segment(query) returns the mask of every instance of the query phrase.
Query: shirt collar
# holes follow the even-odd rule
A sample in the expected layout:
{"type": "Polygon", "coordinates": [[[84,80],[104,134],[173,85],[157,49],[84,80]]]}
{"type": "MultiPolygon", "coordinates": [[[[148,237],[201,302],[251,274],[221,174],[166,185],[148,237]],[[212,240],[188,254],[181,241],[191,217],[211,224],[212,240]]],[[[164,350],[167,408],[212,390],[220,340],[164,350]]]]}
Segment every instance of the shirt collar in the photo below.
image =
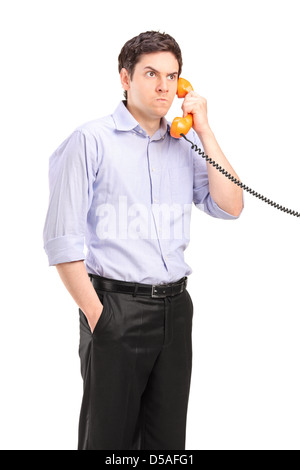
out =
{"type": "MultiPolygon", "coordinates": [[[[133,131],[137,132],[142,135],[147,136],[147,134],[144,130],[128,110],[125,104],[125,101],[121,101],[112,116],[117,130],[122,131],[133,131]]],[[[161,120],[161,126],[152,137],[151,140],[159,140],[163,138],[168,130],[169,130],[170,126],[166,119],[163,117],[161,120]]]]}

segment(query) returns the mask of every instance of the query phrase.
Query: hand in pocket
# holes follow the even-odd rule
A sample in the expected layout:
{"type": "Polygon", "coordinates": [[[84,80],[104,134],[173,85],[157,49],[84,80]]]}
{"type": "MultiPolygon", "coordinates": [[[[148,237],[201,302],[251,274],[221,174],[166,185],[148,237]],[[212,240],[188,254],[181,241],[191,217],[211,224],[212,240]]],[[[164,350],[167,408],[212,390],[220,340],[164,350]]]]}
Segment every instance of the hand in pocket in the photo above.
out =
{"type": "Polygon", "coordinates": [[[101,304],[101,310],[95,315],[87,317],[88,323],[92,333],[93,333],[94,330],[102,314],[103,310],[103,304],[101,304]]]}

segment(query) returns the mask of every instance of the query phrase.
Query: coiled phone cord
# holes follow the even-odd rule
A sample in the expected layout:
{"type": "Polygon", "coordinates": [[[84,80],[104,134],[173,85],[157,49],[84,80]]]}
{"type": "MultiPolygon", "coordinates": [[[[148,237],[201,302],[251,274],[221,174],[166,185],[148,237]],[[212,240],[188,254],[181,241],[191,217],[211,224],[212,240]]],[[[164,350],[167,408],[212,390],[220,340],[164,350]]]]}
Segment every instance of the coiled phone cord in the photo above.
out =
{"type": "Polygon", "coordinates": [[[290,209],[286,208],[279,204],[258,193],[244,184],[233,176],[207,155],[195,144],[191,141],[182,133],[181,135],[185,140],[191,144],[192,148],[196,152],[210,164],[226,177],[238,186],[252,195],[257,198],[279,210],[296,217],[300,217],[300,213],[290,209]]]}

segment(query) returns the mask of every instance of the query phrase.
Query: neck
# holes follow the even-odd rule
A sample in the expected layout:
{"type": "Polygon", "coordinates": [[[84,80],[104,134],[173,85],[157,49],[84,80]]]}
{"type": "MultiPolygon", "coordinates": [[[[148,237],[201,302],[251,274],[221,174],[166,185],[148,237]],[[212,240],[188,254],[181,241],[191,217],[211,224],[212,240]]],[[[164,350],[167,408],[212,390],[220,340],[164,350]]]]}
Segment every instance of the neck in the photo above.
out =
{"type": "Polygon", "coordinates": [[[143,114],[140,110],[136,108],[127,101],[126,105],[128,110],[140,125],[147,133],[151,138],[160,127],[161,123],[161,118],[155,118],[151,119],[150,117],[143,114]]]}

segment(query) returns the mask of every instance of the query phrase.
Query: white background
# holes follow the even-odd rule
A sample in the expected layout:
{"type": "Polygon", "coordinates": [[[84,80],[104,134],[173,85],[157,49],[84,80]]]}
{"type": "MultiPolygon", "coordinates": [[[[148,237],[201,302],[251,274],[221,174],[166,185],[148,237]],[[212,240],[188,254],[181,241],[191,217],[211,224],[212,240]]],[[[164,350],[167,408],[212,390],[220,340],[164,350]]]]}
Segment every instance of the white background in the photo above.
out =
{"type": "MultiPolygon", "coordinates": [[[[82,388],[78,354],[78,309],[63,286],[54,268],[49,268],[43,248],[42,233],[48,199],[48,157],[78,125],[113,112],[122,97],[117,67],[117,57],[123,44],[133,36],[150,29],[164,31],[174,36],[182,48],[184,63],[182,76],[189,79],[198,93],[207,98],[210,124],[223,150],[243,182],[285,206],[300,210],[299,177],[300,74],[299,61],[299,6],[297,0],[228,0],[104,2],[100,0],[12,0],[0,3],[1,71],[1,308],[1,349],[0,448],[9,450],[74,450],[77,444],[77,427],[82,388]]],[[[300,449],[300,390],[299,367],[300,354],[299,283],[299,219],[282,213],[246,194],[243,216],[235,222],[213,219],[194,208],[190,243],[185,259],[194,268],[188,286],[195,306],[193,339],[194,349],[193,373],[187,431],[187,449],[300,449]]],[[[167,118],[180,114],[180,101],[176,100],[167,118]]]]}

